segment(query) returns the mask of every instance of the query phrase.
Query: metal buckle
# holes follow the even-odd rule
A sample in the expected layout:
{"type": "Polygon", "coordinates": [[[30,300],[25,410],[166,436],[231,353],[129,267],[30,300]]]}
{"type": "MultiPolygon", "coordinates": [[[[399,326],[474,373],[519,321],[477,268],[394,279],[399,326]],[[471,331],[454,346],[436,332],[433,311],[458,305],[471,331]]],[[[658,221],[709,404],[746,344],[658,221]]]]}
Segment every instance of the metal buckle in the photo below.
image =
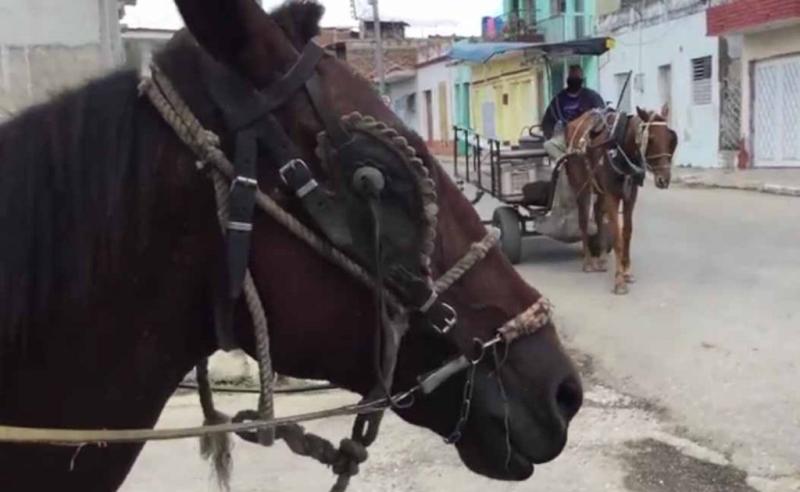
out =
{"type": "Polygon", "coordinates": [[[293,189],[299,198],[303,198],[315,189],[317,188],[318,184],[314,178],[307,164],[301,159],[292,159],[279,169],[279,175],[286,186],[293,189]],[[297,170],[299,167],[305,172],[308,177],[308,181],[295,190],[294,186],[289,182],[289,173],[297,170]]]}
{"type": "Polygon", "coordinates": [[[232,191],[236,186],[240,185],[249,188],[255,189],[258,187],[258,183],[256,179],[251,178],[243,176],[238,176],[233,179],[231,186],[232,191]]]}
{"type": "Polygon", "coordinates": [[[241,232],[252,232],[253,228],[253,224],[246,222],[240,222],[230,221],[227,226],[228,231],[241,232]]]}
{"type": "Polygon", "coordinates": [[[449,311],[449,316],[445,318],[445,322],[444,326],[438,326],[434,323],[432,323],[433,328],[441,335],[447,335],[453,328],[457,324],[458,318],[457,313],[453,307],[448,304],[441,302],[440,304],[445,310],[449,311]]]}

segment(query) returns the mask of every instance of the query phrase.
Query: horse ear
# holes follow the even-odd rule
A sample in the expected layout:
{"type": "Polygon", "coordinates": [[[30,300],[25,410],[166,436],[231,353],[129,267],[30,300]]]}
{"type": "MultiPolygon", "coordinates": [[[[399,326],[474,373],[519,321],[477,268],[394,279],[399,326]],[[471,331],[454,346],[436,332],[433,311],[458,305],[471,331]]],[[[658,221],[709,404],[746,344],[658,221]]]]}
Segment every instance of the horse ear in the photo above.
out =
{"type": "Polygon", "coordinates": [[[274,20],[283,30],[292,41],[297,49],[301,49],[316,36],[320,34],[320,22],[325,12],[325,8],[315,1],[299,0],[287,4],[270,14],[274,20]]]}
{"type": "Polygon", "coordinates": [[[650,120],[650,113],[647,111],[637,106],[636,108],[637,114],[639,118],[646,122],[650,120]]]}
{"type": "Polygon", "coordinates": [[[264,82],[277,71],[281,71],[290,66],[296,54],[278,25],[272,19],[254,0],[174,0],[188,29],[202,48],[219,61],[238,71],[255,83],[264,82]]]}
{"type": "Polygon", "coordinates": [[[667,103],[666,103],[662,106],[661,111],[661,115],[665,120],[669,120],[670,110],[669,104],[667,103]]]}

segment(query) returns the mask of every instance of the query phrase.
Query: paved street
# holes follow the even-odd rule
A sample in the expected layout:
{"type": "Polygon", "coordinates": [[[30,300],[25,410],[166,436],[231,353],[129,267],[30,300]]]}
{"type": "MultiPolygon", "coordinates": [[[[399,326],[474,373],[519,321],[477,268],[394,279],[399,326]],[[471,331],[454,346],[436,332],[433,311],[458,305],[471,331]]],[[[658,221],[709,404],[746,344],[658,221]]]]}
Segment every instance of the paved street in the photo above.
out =
{"type": "MultiPolygon", "coordinates": [[[[355,480],[352,491],[499,491],[593,492],[598,491],[777,492],[800,491],[800,334],[797,330],[800,301],[800,199],[736,191],[673,189],[665,192],[646,187],[637,214],[633,253],[637,283],[626,298],[611,295],[611,274],[581,274],[577,246],[566,246],[544,239],[529,239],[520,271],[555,302],[560,332],[580,363],[587,383],[587,404],[574,423],[568,450],[555,463],[537,468],[534,480],[521,484],[493,483],[465,472],[454,453],[435,437],[390,417],[363,475],[355,480]]],[[[238,443],[233,491],[323,491],[332,484],[330,474],[316,465],[291,456],[281,447],[265,451],[238,443]]],[[[206,465],[197,457],[196,442],[149,445],[123,490],[152,492],[213,490],[206,465]]],[[[163,425],[191,425],[201,420],[193,395],[176,397],[163,417],[163,425]]],[[[286,413],[332,405],[352,397],[334,391],[323,396],[282,397],[277,406],[286,413]]],[[[350,421],[339,419],[310,426],[335,440],[348,433],[350,421]]],[[[232,410],[244,406],[240,397],[225,397],[222,404],[232,410]]],[[[487,200],[479,205],[482,215],[489,217],[494,204],[487,200]]]]}

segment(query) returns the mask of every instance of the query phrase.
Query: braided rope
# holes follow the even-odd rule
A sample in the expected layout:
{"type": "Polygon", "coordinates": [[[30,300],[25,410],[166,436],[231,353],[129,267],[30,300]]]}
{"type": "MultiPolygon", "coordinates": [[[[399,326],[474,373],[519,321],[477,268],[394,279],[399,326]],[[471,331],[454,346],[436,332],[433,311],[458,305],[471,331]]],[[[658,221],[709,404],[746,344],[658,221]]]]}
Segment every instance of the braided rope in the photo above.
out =
{"type": "MultiPolygon", "coordinates": [[[[154,78],[150,81],[144,81],[139,89],[150,97],[151,101],[185,144],[189,146],[204,162],[212,162],[216,166],[210,171],[214,186],[218,217],[223,236],[225,233],[229,222],[230,208],[229,194],[230,190],[229,181],[223,173],[233,174],[233,167],[219,148],[220,140],[218,136],[205,129],[183,101],[167,77],[163,76],[158,68],[154,67],[152,73],[154,78]]],[[[252,320],[254,332],[256,357],[259,370],[259,390],[258,413],[261,420],[269,420],[274,418],[274,385],[275,375],[272,366],[267,318],[252,276],[248,268],[245,277],[243,292],[252,320]]],[[[274,442],[274,429],[265,429],[258,432],[260,445],[271,446],[274,442]]],[[[211,404],[202,406],[206,421],[219,421],[219,414],[211,404]]],[[[210,453],[216,463],[221,460],[215,454],[210,453]]],[[[230,474],[217,472],[219,477],[224,477],[230,474]]]]}
{"type": "MultiPolygon", "coordinates": [[[[268,321],[253,278],[248,268],[246,272],[243,292],[252,317],[255,335],[255,349],[259,372],[259,397],[257,409],[261,420],[270,420],[274,418],[274,387],[275,375],[273,369],[270,348],[270,341],[268,329],[268,321]]],[[[274,443],[275,437],[273,429],[259,431],[259,444],[266,446],[270,446],[274,443]]]]}
{"type": "Polygon", "coordinates": [[[553,306],[550,300],[544,297],[540,297],[532,306],[499,329],[500,336],[508,344],[523,336],[533,334],[551,322],[552,316],[553,306]]]}
{"type": "Polygon", "coordinates": [[[479,242],[473,244],[467,254],[447,272],[435,282],[435,289],[437,293],[441,293],[447,290],[459,280],[472,268],[486,257],[491,249],[496,245],[502,235],[498,229],[491,228],[485,237],[479,242]]]}
{"type": "MultiPolygon", "coordinates": [[[[218,209],[218,217],[224,235],[229,219],[229,183],[234,174],[234,167],[219,148],[220,140],[218,136],[204,128],[167,78],[155,66],[152,72],[153,79],[143,81],[139,90],[148,96],[154,106],[183,142],[201,158],[201,167],[208,163],[213,165],[211,172],[218,209]]],[[[358,471],[358,464],[366,459],[366,449],[362,460],[358,451],[358,443],[348,440],[342,442],[342,449],[356,449],[352,452],[333,452],[333,445],[321,438],[303,433],[302,429],[278,427],[278,436],[285,440],[294,452],[314,458],[323,463],[333,465],[339,478],[333,488],[333,492],[343,492],[348,487],[350,480],[358,471]]],[[[274,420],[274,373],[271,361],[267,319],[251,273],[248,268],[245,279],[244,294],[252,317],[256,342],[256,353],[259,370],[260,393],[257,414],[262,421],[274,420]]],[[[339,266],[366,285],[373,288],[377,285],[368,272],[343,253],[322,239],[263,192],[256,190],[256,203],[275,220],[314,249],[317,253],[339,266]]],[[[264,445],[272,445],[276,436],[275,427],[258,430],[258,441],[264,445]]],[[[203,407],[206,420],[219,417],[219,413],[213,408],[213,401],[208,399],[203,407]]],[[[217,476],[223,482],[230,476],[229,467],[217,470],[217,476]]],[[[219,463],[231,463],[223,457],[212,454],[216,469],[219,463]]],[[[386,296],[388,301],[399,307],[399,303],[394,295],[387,291],[386,296]]]]}

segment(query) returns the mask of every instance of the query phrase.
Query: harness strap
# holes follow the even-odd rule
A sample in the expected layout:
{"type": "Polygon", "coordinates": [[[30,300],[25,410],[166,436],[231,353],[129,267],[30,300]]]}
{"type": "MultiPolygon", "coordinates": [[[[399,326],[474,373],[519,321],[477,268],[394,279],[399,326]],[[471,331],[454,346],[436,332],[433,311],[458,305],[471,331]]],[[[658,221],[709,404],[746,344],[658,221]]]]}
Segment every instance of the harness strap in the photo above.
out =
{"type": "MultiPolygon", "coordinates": [[[[184,143],[206,162],[214,165],[211,169],[218,195],[218,203],[221,219],[227,216],[222,210],[232,205],[220,199],[222,187],[219,183],[227,179],[235,182],[238,176],[236,168],[221,150],[219,137],[205,130],[174,88],[158,69],[154,67],[152,80],[143,82],[140,90],[148,95],[154,105],[184,143]]],[[[286,211],[270,197],[259,190],[256,182],[252,193],[256,204],[275,220],[305,242],[322,256],[343,268],[356,278],[385,297],[386,303],[402,313],[403,309],[396,296],[358,264],[307,227],[286,211]]],[[[502,328],[498,337],[483,346],[482,352],[505,339],[510,341],[519,336],[532,333],[544,327],[550,320],[549,309],[532,308],[502,328]]],[[[499,238],[499,232],[492,230],[478,243],[437,283],[437,291],[442,292],[454,284],[471,268],[487,255],[499,238]]],[[[303,417],[295,419],[275,419],[266,413],[272,411],[271,401],[265,406],[260,398],[259,412],[247,415],[259,417],[259,422],[234,424],[205,429],[196,436],[222,432],[236,432],[257,429],[273,429],[299,422],[303,417]]],[[[404,400],[421,389],[418,384],[410,391],[394,397],[384,398],[328,412],[324,416],[349,413],[366,414],[377,412],[404,400]]],[[[266,332],[266,318],[260,321],[256,314],[264,314],[251,275],[245,274],[245,291],[256,300],[255,307],[248,302],[256,324],[266,332]]],[[[371,435],[377,432],[379,420],[363,417],[356,422],[372,422],[358,434],[358,424],[354,430],[354,437],[365,445],[375,438],[371,435]]],[[[257,343],[259,362],[265,362],[261,376],[262,384],[271,372],[267,337],[257,343]]],[[[134,435],[145,439],[188,437],[182,433],[138,432],[134,435]]],[[[352,460],[340,472],[339,485],[345,487],[354,471],[352,460]]],[[[438,384],[458,372],[451,367],[435,378],[438,384]]],[[[81,443],[114,433],[84,434],[81,443]]],[[[261,432],[258,440],[265,444],[271,443],[272,433],[261,432]]],[[[248,145],[257,143],[256,135],[244,133],[248,145]]],[[[20,435],[18,428],[11,428],[7,438],[12,439],[20,435]]],[[[269,381],[262,389],[262,397],[271,396],[269,381]]],[[[240,133],[258,130],[260,124],[240,129],[240,133]]],[[[266,125],[278,125],[277,121],[268,115],[264,120],[266,125]]],[[[291,141],[278,150],[291,152],[291,141]]],[[[275,132],[287,141],[285,132],[275,132]]],[[[442,304],[435,301],[429,309],[442,304]]],[[[119,438],[133,439],[133,434],[119,438]]],[[[0,442],[4,438],[0,426],[0,442]]],[[[418,304],[428,306],[424,300],[418,304]]],[[[21,432],[30,438],[31,433],[21,432]]]]}
{"type": "Polygon", "coordinates": [[[246,129],[236,134],[236,152],[234,166],[237,175],[232,182],[228,197],[229,205],[229,218],[227,228],[228,285],[230,299],[235,300],[239,298],[242,292],[246,272],[248,268],[253,218],[255,207],[255,195],[258,185],[256,176],[257,158],[257,135],[254,129],[246,129]]]}
{"type": "Polygon", "coordinates": [[[316,68],[319,62],[323,57],[325,53],[324,49],[315,43],[310,41],[306,46],[300,55],[299,59],[285,75],[281,79],[274,83],[267,89],[261,92],[265,101],[264,106],[265,112],[271,112],[281,107],[295,94],[305,85],[308,80],[316,75],[316,68]]]}

